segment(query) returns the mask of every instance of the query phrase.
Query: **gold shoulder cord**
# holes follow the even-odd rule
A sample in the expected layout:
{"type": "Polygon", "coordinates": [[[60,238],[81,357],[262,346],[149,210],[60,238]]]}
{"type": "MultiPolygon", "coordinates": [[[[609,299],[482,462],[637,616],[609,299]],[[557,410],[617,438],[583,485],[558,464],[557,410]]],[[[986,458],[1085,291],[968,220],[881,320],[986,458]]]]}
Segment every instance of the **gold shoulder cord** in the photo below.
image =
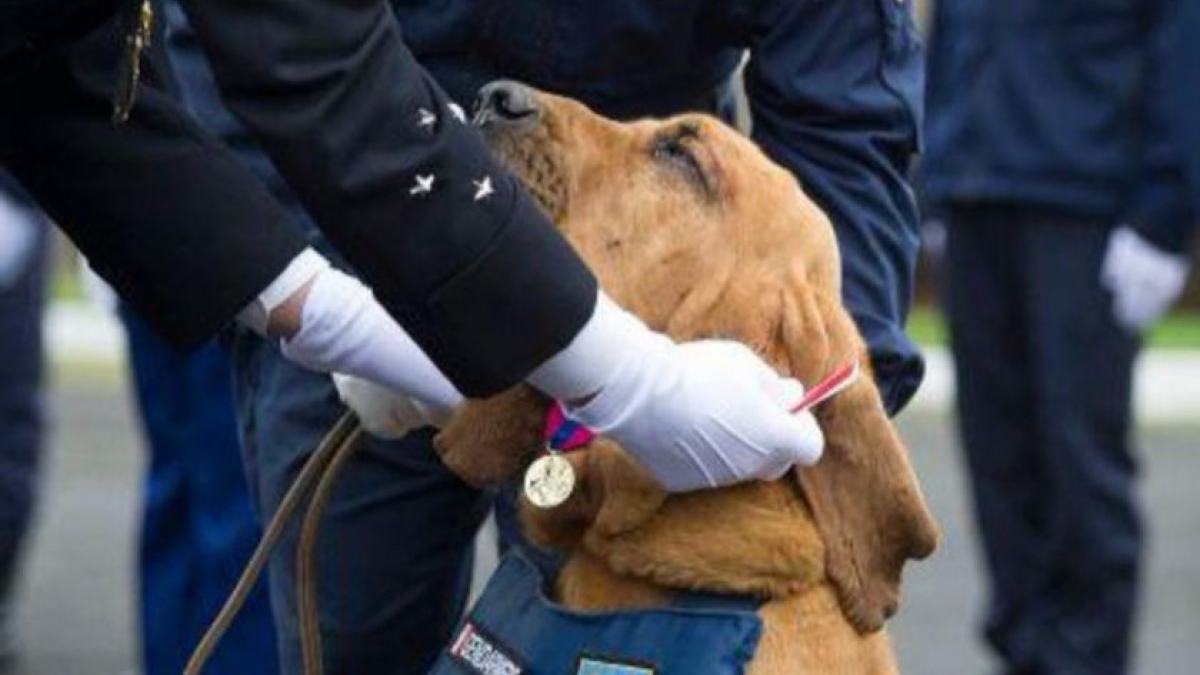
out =
{"type": "Polygon", "coordinates": [[[140,75],[142,55],[151,42],[154,19],[154,10],[151,0],[142,0],[138,8],[135,19],[125,32],[119,75],[113,100],[112,122],[117,126],[127,121],[136,99],[140,75]]]}

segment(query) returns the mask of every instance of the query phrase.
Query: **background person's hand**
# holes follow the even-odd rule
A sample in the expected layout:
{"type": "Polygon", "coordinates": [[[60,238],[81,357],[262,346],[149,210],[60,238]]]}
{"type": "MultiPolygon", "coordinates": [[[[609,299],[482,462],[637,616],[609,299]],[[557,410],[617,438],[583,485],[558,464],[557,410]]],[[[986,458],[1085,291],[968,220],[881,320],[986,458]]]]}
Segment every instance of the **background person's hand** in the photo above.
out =
{"type": "Polygon", "coordinates": [[[801,399],[805,390],[799,382],[780,376],[748,348],[737,342],[715,340],[678,344],[655,332],[602,296],[593,318],[573,344],[534,373],[530,383],[566,403],[570,417],[615,440],[644,465],[666,489],[676,492],[723,486],[747,480],[778,478],[795,465],[812,465],[822,456],[824,437],[811,413],[790,414],[787,408],[801,399]],[[579,374],[599,376],[600,385],[581,397],[579,374]]]}
{"type": "Polygon", "coordinates": [[[1140,332],[1163,317],[1183,292],[1189,271],[1189,264],[1184,256],[1167,252],[1155,246],[1127,227],[1119,227],[1111,235],[1102,268],[1101,280],[1113,295],[1113,312],[1117,322],[1132,332],[1140,332]]]}
{"type": "Polygon", "coordinates": [[[36,228],[44,225],[34,218],[30,211],[7,196],[4,192],[0,190],[0,291],[16,281],[28,266],[37,241],[36,228]]]}
{"type": "Polygon", "coordinates": [[[399,439],[415,429],[431,426],[441,428],[454,409],[423,402],[365,379],[343,374],[333,373],[332,377],[340,398],[356,415],[365,431],[377,437],[385,439],[399,439]]]}

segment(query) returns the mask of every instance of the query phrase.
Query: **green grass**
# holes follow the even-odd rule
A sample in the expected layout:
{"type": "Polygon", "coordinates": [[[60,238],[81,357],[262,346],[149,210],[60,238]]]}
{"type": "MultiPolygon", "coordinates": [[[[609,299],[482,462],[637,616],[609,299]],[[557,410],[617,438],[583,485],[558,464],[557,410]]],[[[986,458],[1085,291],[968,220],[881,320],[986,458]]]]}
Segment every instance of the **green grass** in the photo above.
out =
{"type": "Polygon", "coordinates": [[[1150,346],[1174,349],[1193,349],[1200,348],[1200,312],[1189,312],[1187,313],[1177,313],[1170,316],[1163,321],[1152,330],[1149,340],[1150,346]]]}
{"type": "MultiPolygon", "coordinates": [[[[1190,311],[1173,313],[1154,327],[1147,339],[1147,345],[1154,348],[1175,349],[1200,349],[1200,312],[1190,311]]],[[[917,307],[913,312],[908,323],[908,332],[918,343],[928,345],[945,345],[947,341],[947,331],[943,315],[937,310],[927,307],[917,307]]]]}
{"type": "Polygon", "coordinates": [[[81,280],[76,268],[65,270],[59,266],[52,274],[50,280],[50,286],[51,297],[55,300],[77,301],[85,298],[81,280]]]}
{"type": "Polygon", "coordinates": [[[906,329],[910,337],[921,345],[942,346],[948,342],[947,329],[943,315],[940,311],[927,307],[916,307],[911,312],[906,329]]]}

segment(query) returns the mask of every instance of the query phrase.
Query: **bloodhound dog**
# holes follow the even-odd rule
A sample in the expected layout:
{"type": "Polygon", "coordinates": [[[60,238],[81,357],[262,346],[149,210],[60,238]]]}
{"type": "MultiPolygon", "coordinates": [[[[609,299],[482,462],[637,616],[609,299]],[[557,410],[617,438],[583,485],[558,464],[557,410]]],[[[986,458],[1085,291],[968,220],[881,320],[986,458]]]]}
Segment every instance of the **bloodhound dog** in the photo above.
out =
{"type": "MultiPolygon", "coordinates": [[[[524,528],[535,543],[567,553],[567,562],[555,584],[556,601],[577,610],[656,607],[683,589],[748,594],[762,598],[763,637],[748,672],[752,675],[888,675],[899,671],[883,625],[899,606],[901,571],[906,561],[928,557],[940,538],[898,433],[886,414],[871,377],[864,377],[815,411],[828,442],[820,463],[777,480],[685,494],[668,494],[616,444],[601,437],[588,450],[567,454],[580,479],[568,502],[549,511],[523,505],[524,528]]],[[[491,144],[529,188],[594,272],[609,295],[652,327],[680,341],[711,337],[740,339],[780,371],[810,386],[850,360],[869,365],[864,342],[840,301],[840,253],[829,221],[788,172],[771,162],[751,141],[713,118],[697,115],[623,124],[604,119],[577,102],[525,89],[519,112],[484,125],[491,144]]],[[[448,466],[475,485],[494,485],[513,479],[539,453],[548,400],[521,386],[490,399],[470,402],[457,411],[435,441],[448,466]]]]}

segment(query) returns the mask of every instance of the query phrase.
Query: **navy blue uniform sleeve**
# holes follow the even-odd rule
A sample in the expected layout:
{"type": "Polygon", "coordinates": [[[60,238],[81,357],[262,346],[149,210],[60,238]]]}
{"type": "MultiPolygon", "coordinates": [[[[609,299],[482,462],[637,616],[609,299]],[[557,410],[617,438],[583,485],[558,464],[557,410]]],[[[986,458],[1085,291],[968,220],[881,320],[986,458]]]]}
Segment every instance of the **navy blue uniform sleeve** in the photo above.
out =
{"type": "Polygon", "coordinates": [[[1193,209],[1193,228],[1200,224],[1200,115],[1197,110],[1195,79],[1200,71],[1200,2],[1191,0],[1178,3],[1178,22],[1174,31],[1170,36],[1170,53],[1166,65],[1169,81],[1177,84],[1170,100],[1172,124],[1178,129],[1179,141],[1184,149],[1190,201],[1193,209]]]}
{"type": "Polygon", "coordinates": [[[887,408],[895,414],[916,392],[925,371],[920,354],[903,329],[911,301],[919,241],[919,222],[906,171],[918,146],[922,111],[923,63],[910,9],[902,0],[841,0],[825,2],[799,2],[795,0],[762,0],[748,13],[755,29],[745,80],[753,118],[753,136],[772,158],[793,170],[805,190],[829,214],[837,233],[843,257],[844,300],[870,347],[873,365],[887,408]]]}
{"type": "Polygon", "coordinates": [[[1200,179],[1188,174],[1199,169],[1200,135],[1194,108],[1196,71],[1184,68],[1190,53],[1200,50],[1200,25],[1188,31],[1186,12],[1197,13],[1195,0],[1154,0],[1144,5],[1143,25],[1146,54],[1144,81],[1146,89],[1138,98],[1143,107],[1140,117],[1143,126],[1142,167],[1137,188],[1125,219],[1147,239],[1166,251],[1181,253],[1186,249],[1196,218],[1200,217],[1200,206],[1195,197],[1196,181],[1200,179]]]}
{"type": "Polygon", "coordinates": [[[330,240],[452,381],[467,395],[487,395],[522,380],[528,372],[568,344],[593,311],[596,289],[594,278],[513,177],[488,152],[479,133],[468,124],[403,44],[399,25],[385,0],[184,0],[184,6],[210,60],[227,105],[256,136],[330,240]]]}

